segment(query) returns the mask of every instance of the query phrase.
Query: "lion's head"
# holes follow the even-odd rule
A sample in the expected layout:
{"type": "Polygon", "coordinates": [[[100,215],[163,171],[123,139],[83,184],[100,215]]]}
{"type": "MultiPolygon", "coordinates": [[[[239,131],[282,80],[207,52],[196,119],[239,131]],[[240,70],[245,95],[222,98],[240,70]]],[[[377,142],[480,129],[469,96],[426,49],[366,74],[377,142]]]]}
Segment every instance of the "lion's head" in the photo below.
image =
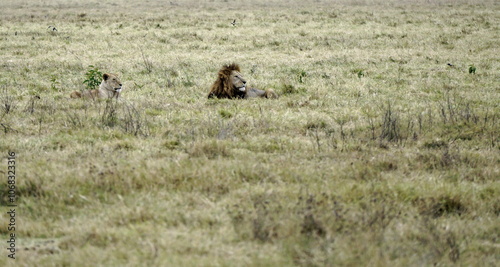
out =
{"type": "Polygon", "coordinates": [[[117,75],[115,74],[114,74],[107,73],[103,74],[103,79],[102,84],[104,88],[103,89],[114,92],[121,92],[122,88],[122,84],[117,75]]]}
{"type": "Polygon", "coordinates": [[[208,98],[244,98],[246,91],[246,81],[240,72],[240,68],[237,64],[233,63],[233,64],[223,66],[219,71],[217,80],[214,83],[211,88],[208,98]]]}

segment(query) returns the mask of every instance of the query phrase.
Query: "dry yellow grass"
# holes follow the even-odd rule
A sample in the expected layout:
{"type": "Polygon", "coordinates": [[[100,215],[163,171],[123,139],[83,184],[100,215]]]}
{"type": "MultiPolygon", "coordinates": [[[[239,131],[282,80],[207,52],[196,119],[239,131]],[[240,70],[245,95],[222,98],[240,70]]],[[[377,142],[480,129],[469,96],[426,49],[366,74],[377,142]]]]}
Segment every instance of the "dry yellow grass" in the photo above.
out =
{"type": "MultiPolygon", "coordinates": [[[[1,266],[293,266],[452,266],[496,266],[500,253],[498,217],[500,213],[499,88],[500,59],[498,51],[500,8],[494,1],[337,1],[333,4],[326,1],[148,1],[140,4],[127,1],[43,1],[26,0],[0,4],[0,152],[5,159],[9,151],[16,151],[17,191],[16,260],[8,259],[6,249],[0,258],[1,266]],[[221,64],[238,62],[249,83],[258,88],[274,88],[281,98],[274,100],[209,100],[205,98],[221,64]],[[124,86],[121,102],[69,100],[69,92],[85,89],[84,81],[91,64],[103,72],[119,73],[124,86]]],[[[2,160],[0,186],[2,205],[8,204],[7,163],[2,160]]],[[[1,219],[0,232],[6,245],[8,220],[1,219]]]]}

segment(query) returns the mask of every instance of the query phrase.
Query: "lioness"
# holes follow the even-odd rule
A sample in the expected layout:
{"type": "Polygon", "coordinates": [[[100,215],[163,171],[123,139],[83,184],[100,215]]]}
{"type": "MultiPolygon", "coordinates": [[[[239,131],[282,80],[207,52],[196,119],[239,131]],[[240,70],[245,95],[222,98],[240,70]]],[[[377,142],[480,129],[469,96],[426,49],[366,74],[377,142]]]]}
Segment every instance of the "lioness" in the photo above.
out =
{"type": "Polygon", "coordinates": [[[122,83],[118,78],[116,74],[105,73],[103,75],[103,79],[97,91],[96,89],[82,92],[75,91],[70,94],[70,98],[93,98],[91,99],[100,98],[118,98],[122,89],[122,83]]]}
{"type": "Polygon", "coordinates": [[[274,98],[278,98],[278,96],[272,89],[262,90],[254,88],[247,88],[246,81],[240,72],[240,68],[237,64],[233,63],[234,64],[223,66],[219,71],[217,80],[214,83],[211,88],[208,98],[251,98],[255,97],[274,98]]]}

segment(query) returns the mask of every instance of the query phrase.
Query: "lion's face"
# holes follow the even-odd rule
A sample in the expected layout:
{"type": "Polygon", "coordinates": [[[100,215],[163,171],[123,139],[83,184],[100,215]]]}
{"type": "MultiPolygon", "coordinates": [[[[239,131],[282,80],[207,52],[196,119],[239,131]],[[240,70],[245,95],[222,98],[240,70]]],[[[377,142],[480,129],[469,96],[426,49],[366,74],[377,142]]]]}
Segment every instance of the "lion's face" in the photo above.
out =
{"type": "Polygon", "coordinates": [[[241,92],[245,92],[246,90],[246,81],[240,72],[236,71],[233,70],[231,73],[229,78],[232,85],[235,90],[241,92]]]}
{"type": "Polygon", "coordinates": [[[114,74],[109,74],[107,73],[103,75],[103,81],[107,90],[117,92],[121,92],[122,88],[122,84],[118,77],[114,74]]]}

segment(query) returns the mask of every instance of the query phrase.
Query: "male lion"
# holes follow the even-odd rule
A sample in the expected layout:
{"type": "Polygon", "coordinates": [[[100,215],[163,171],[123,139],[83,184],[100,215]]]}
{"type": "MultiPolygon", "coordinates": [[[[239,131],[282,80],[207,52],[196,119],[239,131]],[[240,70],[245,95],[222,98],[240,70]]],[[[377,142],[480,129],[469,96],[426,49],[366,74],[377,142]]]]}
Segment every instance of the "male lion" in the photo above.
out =
{"type": "Polygon", "coordinates": [[[122,83],[118,78],[116,74],[105,73],[103,75],[103,79],[97,91],[96,89],[82,92],[75,91],[71,93],[70,97],[73,98],[93,98],[91,99],[100,98],[118,98],[122,89],[122,83]]]}
{"type": "Polygon", "coordinates": [[[240,72],[240,68],[237,64],[233,63],[233,64],[223,66],[219,71],[217,79],[212,86],[209,95],[208,93],[208,98],[227,98],[231,99],[236,98],[251,98],[255,97],[274,98],[278,98],[278,95],[271,89],[264,90],[260,90],[255,88],[247,88],[246,81],[240,72]]]}

